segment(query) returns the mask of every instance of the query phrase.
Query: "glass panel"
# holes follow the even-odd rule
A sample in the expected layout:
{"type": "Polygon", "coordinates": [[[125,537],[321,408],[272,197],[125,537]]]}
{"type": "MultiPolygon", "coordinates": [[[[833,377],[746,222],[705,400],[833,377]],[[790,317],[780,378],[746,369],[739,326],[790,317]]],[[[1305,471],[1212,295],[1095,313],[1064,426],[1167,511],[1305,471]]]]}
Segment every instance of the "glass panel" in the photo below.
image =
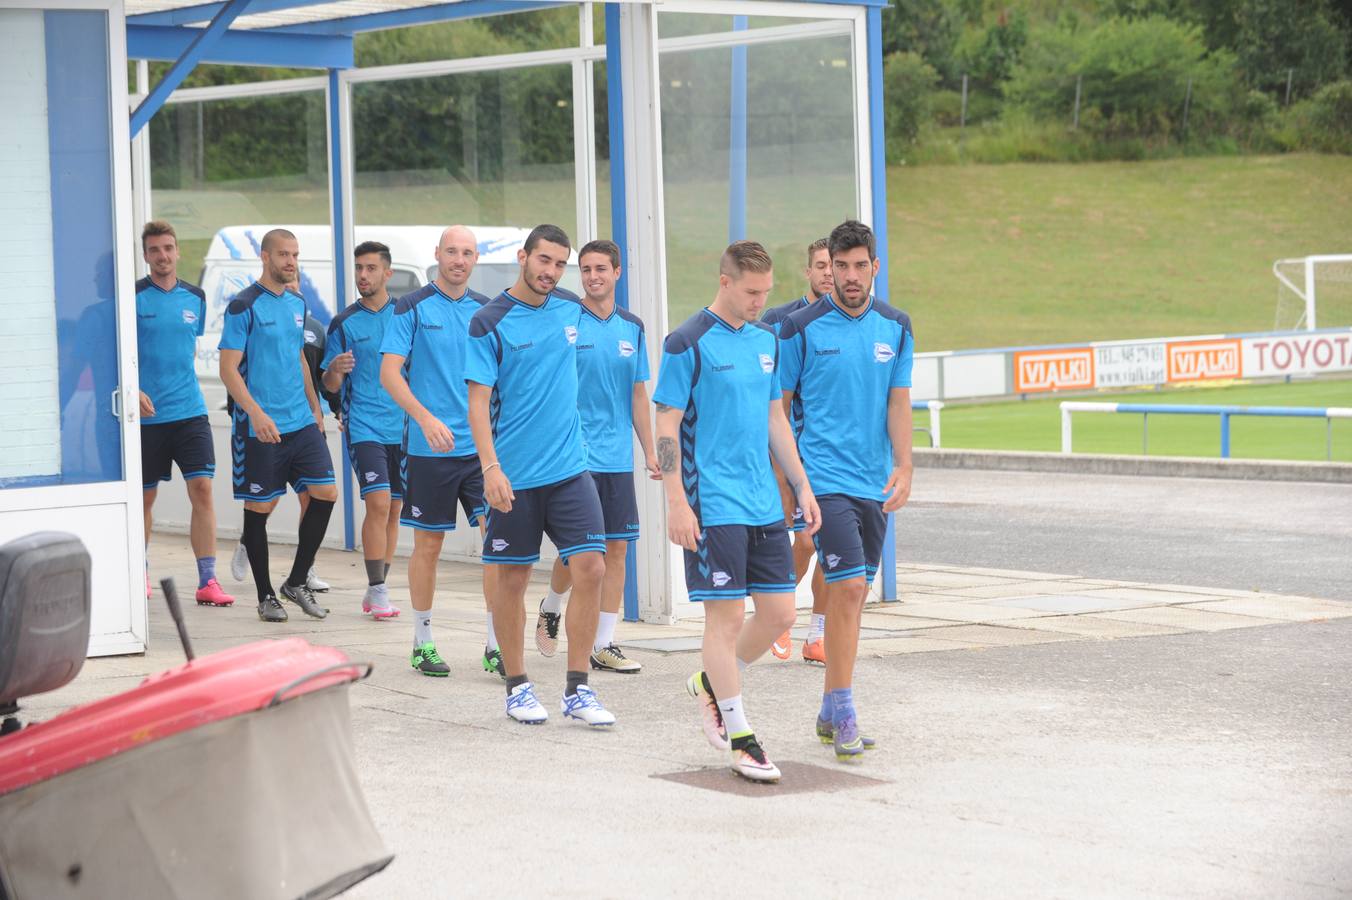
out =
{"type": "MultiPolygon", "coordinates": [[[[715,34],[734,30],[734,16],[693,13],[671,12],[659,10],[658,22],[659,38],[671,38],[695,35],[715,34]]],[[[821,21],[814,18],[803,18],[760,16],[745,17],[747,28],[752,29],[811,23],[821,21]]]]}
{"type": "MultiPolygon", "coordinates": [[[[847,217],[856,216],[855,126],[851,42],[847,35],[747,46],[747,237],[764,244],[777,262],[773,304],[787,302],[805,291],[803,273],[807,245],[847,217]]],[[[732,47],[661,54],[664,180],[670,321],[673,327],[712,299],[719,256],[729,241],[729,204],[732,47]]]]}
{"type": "Polygon", "coordinates": [[[595,164],[596,180],[596,201],[597,235],[616,239],[613,233],[609,120],[607,74],[607,64],[603,61],[592,63],[594,74],[594,117],[596,156],[595,164]]]}
{"type": "Polygon", "coordinates": [[[314,318],[326,327],[334,312],[325,91],[309,91],[295,94],[166,104],[149,124],[153,215],[175,225],[181,251],[180,278],[201,285],[207,295],[206,334],[198,340],[197,366],[210,409],[225,401],[218,381],[218,343],[227,301],[261,274],[258,249],[263,234],[273,227],[288,226],[297,236],[301,252],[300,287],[314,318]]]}
{"type": "Polygon", "coordinates": [[[10,422],[23,422],[0,433],[0,487],[116,481],[123,477],[121,425],[110,404],[120,381],[116,317],[111,133],[106,14],[101,11],[0,10],[0,32],[12,38],[0,60],[0,90],[13,136],[24,137],[0,142],[0,205],[6,211],[2,228],[9,252],[0,263],[0,276],[8,285],[23,284],[23,290],[0,298],[0,359],[0,397],[10,422]]]}
{"type": "MultiPolygon", "coordinates": [[[[518,275],[515,253],[528,230],[544,221],[557,224],[570,234],[575,230],[576,210],[572,130],[572,85],[569,65],[550,66],[355,85],[353,91],[355,158],[355,218],[359,227],[370,230],[357,239],[375,238],[391,245],[396,264],[407,262],[430,278],[436,274],[433,253],[441,227],[456,222],[474,228],[480,242],[480,261],[471,280],[472,288],[491,295],[509,287],[518,275]]],[[[575,268],[566,275],[562,286],[577,293],[581,288],[575,268]]]]}

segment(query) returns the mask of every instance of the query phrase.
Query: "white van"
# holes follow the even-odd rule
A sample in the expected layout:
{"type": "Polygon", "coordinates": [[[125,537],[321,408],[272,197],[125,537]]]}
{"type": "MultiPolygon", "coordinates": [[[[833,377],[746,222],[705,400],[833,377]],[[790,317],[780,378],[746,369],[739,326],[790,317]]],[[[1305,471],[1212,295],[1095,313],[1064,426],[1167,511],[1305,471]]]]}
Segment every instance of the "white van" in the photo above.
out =
{"type": "MultiPolygon", "coordinates": [[[[228,300],[261,275],[259,249],[262,236],[275,227],[286,228],[296,235],[300,250],[300,286],[311,315],[326,327],[336,313],[331,231],[328,225],[254,225],[224,227],[214,236],[207,253],[199,282],[206,295],[207,317],[204,336],[198,339],[197,377],[218,379],[219,341],[228,300]]],[[[434,253],[443,228],[436,226],[355,226],[354,246],[370,239],[390,246],[394,274],[387,286],[391,297],[399,297],[424,285],[435,277],[437,269],[434,253]]],[[[491,297],[511,286],[520,274],[516,253],[522,247],[530,229],[470,226],[478,242],[479,257],[469,287],[491,297]]],[[[566,271],[560,287],[577,294],[581,292],[580,277],[574,264],[566,271]]],[[[356,301],[354,286],[348,290],[348,303],[356,301]]],[[[570,263],[576,263],[575,251],[570,263]]]]}

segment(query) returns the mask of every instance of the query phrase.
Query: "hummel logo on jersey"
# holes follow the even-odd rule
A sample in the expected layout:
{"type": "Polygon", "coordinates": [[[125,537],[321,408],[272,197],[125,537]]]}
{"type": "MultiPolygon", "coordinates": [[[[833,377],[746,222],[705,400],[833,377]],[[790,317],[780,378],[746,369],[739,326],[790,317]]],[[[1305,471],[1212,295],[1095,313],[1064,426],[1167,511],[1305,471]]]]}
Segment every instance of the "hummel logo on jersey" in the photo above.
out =
{"type": "Polygon", "coordinates": [[[880,342],[875,342],[873,349],[873,354],[876,361],[880,363],[885,363],[891,361],[896,355],[895,351],[887,344],[880,342]]]}
{"type": "Polygon", "coordinates": [[[823,349],[815,349],[814,354],[819,357],[838,355],[841,353],[840,348],[825,348],[823,349]]]}
{"type": "Polygon", "coordinates": [[[564,328],[564,333],[566,338],[570,344],[575,344],[578,336],[578,331],[576,327],[571,325],[566,325],[564,328]]]}
{"type": "Polygon", "coordinates": [[[716,587],[722,587],[731,581],[731,577],[728,573],[721,571],[717,571],[712,574],[711,579],[713,583],[716,587]]]}
{"type": "Polygon", "coordinates": [[[767,354],[760,354],[759,359],[762,370],[766,373],[772,373],[774,370],[774,361],[773,357],[767,354]]]}
{"type": "Polygon", "coordinates": [[[443,330],[444,326],[436,323],[420,323],[420,327],[425,330],[443,330]]]}
{"type": "Polygon", "coordinates": [[[195,324],[198,320],[198,314],[194,311],[186,309],[182,311],[182,319],[185,324],[195,324]]]}
{"type": "Polygon", "coordinates": [[[735,364],[729,364],[712,366],[712,371],[717,372],[721,372],[730,371],[735,369],[735,364]]]}
{"type": "Polygon", "coordinates": [[[637,351],[633,344],[625,340],[619,340],[618,345],[619,355],[623,358],[627,358],[633,355],[637,351]]]}
{"type": "Polygon", "coordinates": [[[533,340],[525,343],[517,345],[511,345],[510,349],[514,352],[530,349],[534,347],[533,340]]]}
{"type": "Polygon", "coordinates": [[[261,493],[263,489],[262,486],[256,483],[251,483],[249,487],[249,491],[254,494],[261,493]]]}
{"type": "Polygon", "coordinates": [[[366,472],[364,477],[368,483],[374,482],[378,477],[377,473],[372,471],[366,472]]]}
{"type": "Polygon", "coordinates": [[[509,545],[508,541],[501,539],[494,539],[491,544],[492,550],[495,552],[500,552],[506,549],[509,545]]]}
{"type": "Polygon", "coordinates": [[[841,557],[835,554],[827,554],[826,560],[828,568],[833,569],[837,567],[841,559],[841,557]]]}

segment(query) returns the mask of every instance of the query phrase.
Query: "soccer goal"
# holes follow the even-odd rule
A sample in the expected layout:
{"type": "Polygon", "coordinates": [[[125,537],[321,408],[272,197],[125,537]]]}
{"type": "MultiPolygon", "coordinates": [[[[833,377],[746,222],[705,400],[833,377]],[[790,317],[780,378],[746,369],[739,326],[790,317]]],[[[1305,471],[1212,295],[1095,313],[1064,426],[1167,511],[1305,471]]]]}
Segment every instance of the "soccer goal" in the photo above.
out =
{"type": "Polygon", "coordinates": [[[1352,325],[1352,254],[1339,255],[1318,255],[1277,260],[1273,265],[1273,273],[1278,282],[1278,296],[1274,321],[1275,330],[1312,329],[1352,325]]]}

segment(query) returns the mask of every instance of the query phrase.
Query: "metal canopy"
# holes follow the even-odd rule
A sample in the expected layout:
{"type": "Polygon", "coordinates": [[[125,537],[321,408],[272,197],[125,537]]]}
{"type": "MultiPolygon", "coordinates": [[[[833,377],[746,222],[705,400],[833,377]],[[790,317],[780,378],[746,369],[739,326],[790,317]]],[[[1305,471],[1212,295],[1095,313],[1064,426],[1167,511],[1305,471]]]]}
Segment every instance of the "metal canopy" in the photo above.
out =
{"type": "MultiPolygon", "coordinates": [[[[734,34],[672,39],[670,49],[690,49],[703,44],[733,47],[734,53],[733,150],[731,154],[729,232],[735,238],[745,229],[746,167],[743,135],[745,130],[744,55],[736,49],[765,39],[781,40],[785,31],[823,33],[819,25],[798,25],[747,31],[747,16],[834,19],[830,32],[852,35],[856,73],[854,90],[858,215],[874,228],[883,265],[875,284],[877,297],[887,302],[886,172],[884,155],[881,12],[891,0],[613,0],[605,3],[606,46],[592,46],[591,4],[545,0],[229,0],[206,3],[171,0],[125,0],[128,57],[174,61],[173,66],[133,112],[131,133],[134,138],[198,62],[326,69],[331,213],[336,303],[345,307],[350,284],[348,249],[353,226],[353,173],[351,89],[354,83],[547,63],[568,63],[574,66],[575,125],[580,228],[584,218],[580,191],[589,178],[594,226],[595,170],[584,171],[594,136],[587,65],[603,59],[607,67],[612,231],[625,259],[643,259],[643,265],[625,266],[616,300],[642,317],[652,333],[662,334],[666,324],[666,269],[657,11],[734,16],[734,34]],[[354,69],[352,43],[357,33],[436,22],[533,11],[556,7],[577,7],[582,15],[578,47],[525,54],[364,69],[354,69]]],[[[665,506],[660,491],[648,485],[639,493],[640,515],[649,524],[626,576],[625,617],[672,622],[675,551],[665,538],[665,506]]],[[[897,599],[891,515],[881,568],[883,599],[897,599]]],[[[345,545],[354,548],[354,507],[350,465],[343,455],[345,545]]],[[[149,156],[144,137],[134,143],[138,177],[148,185],[149,156]]],[[[317,78],[273,85],[286,91],[317,78]]]]}

